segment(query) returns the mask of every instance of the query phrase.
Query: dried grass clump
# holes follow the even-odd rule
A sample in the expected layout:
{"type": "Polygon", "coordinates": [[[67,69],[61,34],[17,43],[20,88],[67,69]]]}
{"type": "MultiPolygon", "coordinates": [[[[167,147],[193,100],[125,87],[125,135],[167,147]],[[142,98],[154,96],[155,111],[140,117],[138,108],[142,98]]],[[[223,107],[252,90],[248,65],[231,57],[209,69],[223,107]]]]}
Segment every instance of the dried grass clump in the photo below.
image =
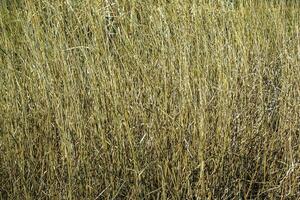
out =
{"type": "Polygon", "coordinates": [[[180,1],[145,0],[141,1],[127,0],[71,0],[63,1],[3,0],[0,6],[0,199],[296,199],[300,198],[300,7],[300,1],[251,0],[237,1],[218,0],[180,1]]]}

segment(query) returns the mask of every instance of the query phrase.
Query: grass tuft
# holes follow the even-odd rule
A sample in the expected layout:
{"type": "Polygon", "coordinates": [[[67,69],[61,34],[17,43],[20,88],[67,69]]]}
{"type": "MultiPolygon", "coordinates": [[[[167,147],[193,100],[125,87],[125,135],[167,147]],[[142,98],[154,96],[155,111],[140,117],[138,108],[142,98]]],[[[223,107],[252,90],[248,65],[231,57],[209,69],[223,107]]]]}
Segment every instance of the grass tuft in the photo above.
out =
{"type": "Polygon", "coordinates": [[[3,0],[0,5],[0,199],[296,199],[300,198],[300,8],[299,1],[219,0],[180,1],[146,0],[141,1],[127,0],[113,1],[81,0],[55,1],[3,0]]]}

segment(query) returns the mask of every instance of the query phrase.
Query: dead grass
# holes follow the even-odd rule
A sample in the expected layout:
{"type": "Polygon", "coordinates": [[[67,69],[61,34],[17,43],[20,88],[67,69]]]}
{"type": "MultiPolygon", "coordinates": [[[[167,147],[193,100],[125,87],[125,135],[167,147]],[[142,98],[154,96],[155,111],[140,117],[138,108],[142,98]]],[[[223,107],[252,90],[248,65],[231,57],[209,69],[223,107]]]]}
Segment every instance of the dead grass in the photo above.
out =
{"type": "Polygon", "coordinates": [[[300,6],[298,1],[214,1],[142,1],[126,0],[101,2],[96,0],[40,1],[23,0],[2,2],[0,16],[0,163],[0,198],[5,199],[278,199],[300,199],[300,131],[300,6]]]}

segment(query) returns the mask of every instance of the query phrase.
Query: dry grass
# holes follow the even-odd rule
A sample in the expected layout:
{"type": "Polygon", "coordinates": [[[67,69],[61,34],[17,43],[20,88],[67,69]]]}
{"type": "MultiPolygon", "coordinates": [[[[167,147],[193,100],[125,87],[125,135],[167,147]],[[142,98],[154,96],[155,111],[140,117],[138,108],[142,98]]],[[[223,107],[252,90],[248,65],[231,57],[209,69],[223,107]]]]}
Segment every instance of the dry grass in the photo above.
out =
{"type": "Polygon", "coordinates": [[[300,1],[262,1],[258,0],[230,1],[217,1],[199,0],[195,1],[135,0],[106,1],[90,0],[61,0],[47,1],[19,0],[9,1],[1,0],[0,20],[0,195],[2,199],[230,199],[300,199],[300,1]]]}

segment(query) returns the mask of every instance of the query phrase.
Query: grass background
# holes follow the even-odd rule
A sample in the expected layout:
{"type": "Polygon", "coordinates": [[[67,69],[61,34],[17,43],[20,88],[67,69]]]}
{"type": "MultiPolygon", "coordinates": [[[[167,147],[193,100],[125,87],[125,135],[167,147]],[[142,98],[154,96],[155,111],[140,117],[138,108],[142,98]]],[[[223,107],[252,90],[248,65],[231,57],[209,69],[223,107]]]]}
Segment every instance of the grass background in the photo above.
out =
{"type": "Polygon", "coordinates": [[[300,197],[300,28],[300,1],[270,1],[246,0],[242,1],[174,0],[121,0],[117,1],[79,0],[61,0],[45,1],[21,0],[7,1],[1,0],[0,5],[0,199],[281,199],[296,199],[300,197]]]}

